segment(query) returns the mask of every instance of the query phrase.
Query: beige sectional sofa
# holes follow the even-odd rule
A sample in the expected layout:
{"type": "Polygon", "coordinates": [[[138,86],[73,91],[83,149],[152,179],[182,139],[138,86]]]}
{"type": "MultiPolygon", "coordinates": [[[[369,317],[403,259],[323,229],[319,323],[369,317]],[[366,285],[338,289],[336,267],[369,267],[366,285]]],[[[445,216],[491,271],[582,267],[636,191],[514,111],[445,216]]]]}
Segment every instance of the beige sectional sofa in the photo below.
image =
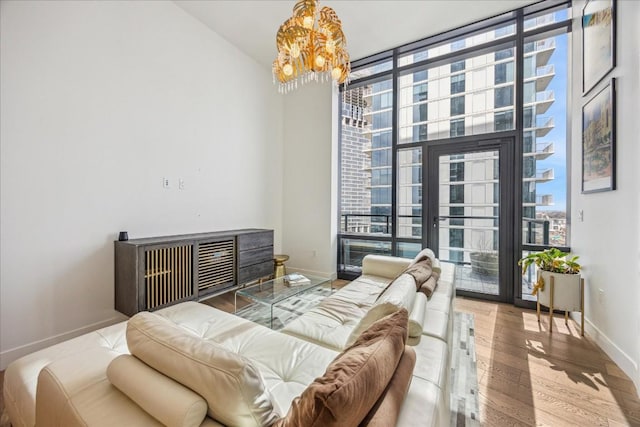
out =
{"type": "Polygon", "coordinates": [[[108,426],[187,425],[191,424],[208,426],[227,425],[267,425],[287,413],[294,398],[302,393],[355,337],[365,318],[377,310],[383,312],[391,306],[405,306],[410,314],[410,336],[408,342],[415,350],[416,360],[411,383],[401,407],[397,426],[441,426],[449,424],[449,369],[454,291],[452,265],[434,260],[434,270],[441,269],[440,278],[435,293],[427,300],[405,283],[407,276],[396,277],[411,263],[410,259],[370,255],[364,258],[361,276],[279,331],[275,331],[205,305],[188,302],[158,310],[148,317],[140,316],[53,346],[16,360],[6,370],[3,390],[6,409],[13,426],[108,426]],[[153,329],[192,351],[209,359],[212,350],[216,361],[208,362],[211,369],[193,368],[166,355],[161,345],[148,346],[146,331],[153,329]],[[153,369],[128,354],[133,342],[137,347],[135,355],[146,352],[153,358],[161,358],[157,365],[147,362],[153,369]],[[396,279],[393,284],[381,295],[389,283],[396,279]]]}

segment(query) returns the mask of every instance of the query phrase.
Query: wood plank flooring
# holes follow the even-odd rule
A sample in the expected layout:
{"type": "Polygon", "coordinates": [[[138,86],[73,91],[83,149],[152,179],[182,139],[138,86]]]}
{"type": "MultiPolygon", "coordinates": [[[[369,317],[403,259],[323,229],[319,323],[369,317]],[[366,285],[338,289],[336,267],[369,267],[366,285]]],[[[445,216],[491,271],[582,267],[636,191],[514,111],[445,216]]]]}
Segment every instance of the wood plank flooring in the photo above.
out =
{"type": "Polygon", "coordinates": [[[512,305],[480,301],[458,297],[455,306],[457,311],[473,313],[475,321],[475,337],[480,395],[480,419],[484,426],[640,426],[640,403],[633,383],[589,337],[580,337],[580,326],[571,320],[565,325],[563,316],[555,316],[552,334],[548,332],[549,319],[546,315],[538,325],[535,311],[517,308],[512,305]]]}
{"type": "MultiPolygon", "coordinates": [[[[562,316],[555,317],[553,334],[548,332],[548,316],[538,325],[535,312],[507,305],[458,297],[455,304],[456,310],[474,314],[479,387],[480,421],[485,426],[640,426],[640,402],[633,383],[589,337],[580,337],[578,325],[570,319],[567,327],[562,316]]],[[[233,293],[210,299],[206,303],[231,313],[234,308],[233,293]]],[[[333,287],[340,287],[348,282],[336,280],[333,287]]],[[[0,371],[0,388],[3,382],[4,372],[0,371]]],[[[0,413],[4,407],[0,394],[0,413]]]]}

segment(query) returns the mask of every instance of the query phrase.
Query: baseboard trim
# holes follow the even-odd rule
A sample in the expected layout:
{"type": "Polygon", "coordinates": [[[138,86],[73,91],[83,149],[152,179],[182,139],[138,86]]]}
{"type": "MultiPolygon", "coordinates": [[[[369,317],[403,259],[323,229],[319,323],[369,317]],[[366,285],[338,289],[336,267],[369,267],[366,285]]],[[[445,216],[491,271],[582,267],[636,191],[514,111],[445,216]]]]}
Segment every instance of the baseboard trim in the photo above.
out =
{"type": "Polygon", "coordinates": [[[15,360],[26,355],[42,349],[93,331],[105,327],[109,326],[128,319],[123,315],[117,316],[79,328],[60,334],[10,349],[0,352],[0,370],[5,370],[8,365],[15,360]]]}
{"type": "MultiPolygon", "coordinates": [[[[586,317],[585,318],[585,334],[588,334],[590,338],[594,340],[598,345],[618,366],[632,381],[636,387],[636,391],[640,397],[640,378],[638,374],[638,363],[635,361],[621,349],[605,334],[586,317]]],[[[581,319],[579,313],[573,313],[577,322],[581,319]]]]}

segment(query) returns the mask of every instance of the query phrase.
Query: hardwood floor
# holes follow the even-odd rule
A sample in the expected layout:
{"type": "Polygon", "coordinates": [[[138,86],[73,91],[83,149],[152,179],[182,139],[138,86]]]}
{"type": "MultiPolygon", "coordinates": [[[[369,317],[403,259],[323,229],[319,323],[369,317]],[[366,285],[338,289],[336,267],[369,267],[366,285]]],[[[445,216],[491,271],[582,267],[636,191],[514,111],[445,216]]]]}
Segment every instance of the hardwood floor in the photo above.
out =
{"type": "Polygon", "coordinates": [[[535,311],[517,308],[510,305],[462,298],[458,296],[455,307],[457,311],[473,313],[475,321],[475,337],[480,395],[480,421],[487,426],[535,426],[539,425],[562,426],[640,426],[640,403],[633,383],[589,337],[580,337],[580,326],[571,320],[565,325],[563,316],[555,316],[552,334],[548,332],[548,315],[538,324],[535,311]]]}
{"type": "MultiPolygon", "coordinates": [[[[571,319],[567,328],[561,315],[555,318],[553,334],[548,332],[548,316],[538,325],[535,312],[507,305],[458,297],[455,304],[456,310],[474,314],[478,377],[480,392],[480,420],[483,426],[640,426],[640,402],[633,383],[591,339],[579,336],[579,327],[571,319]]],[[[226,311],[234,311],[233,294],[212,298],[207,303],[226,311]]],[[[336,281],[333,286],[340,287],[348,282],[336,281]]],[[[2,385],[4,372],[0,371],[0,388],[2,385]]],[[[4,407],[0,394],[0,413],[4,407]]]]}

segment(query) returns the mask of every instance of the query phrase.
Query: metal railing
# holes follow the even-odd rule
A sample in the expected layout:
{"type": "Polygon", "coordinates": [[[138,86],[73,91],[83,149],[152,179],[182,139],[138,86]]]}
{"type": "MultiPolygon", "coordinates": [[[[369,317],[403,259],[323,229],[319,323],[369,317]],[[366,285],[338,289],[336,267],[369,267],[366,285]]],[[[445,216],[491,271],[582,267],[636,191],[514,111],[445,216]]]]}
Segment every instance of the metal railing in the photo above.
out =
{"type": "Polygon", "coordinates": [[[526,238],[523,244],[527,245],[536,244],[536,229],[535,224],[542,224],[542,245],[549,245],[550,221],[545,219],[527,218],[523,218],[523,222],[525,226],[523,228],[526,233],[526,238]]]}
{"type": "MultiPolygon", "coordinates": [[[[341,219],[340,230],[345,233],[379,234],[391,234],[391,221],[392,215],[388,214],[341,214],[341,219]],[[382,226],[385,231],[383,232],[370,232],[372,226],[382,226]],[[370,220],[357,223],[350,222],[349,220],[355,218],[367,218],[370,220]],[[368,231],[362,231],[367,228],[368,226],[368,231]]],[[[417,218],[422,219],[422,215],[397,215],[398,218],[417,218]]]]}
{"type": "MultiPolygon", "coordinates": [[[[392,215],[354,214],[342,214],[341,234],[338,235],[338,271],[341,276],[353,278],[360,274],[361,260],[368,254],[382,254],[391,255],[394,251],[391,245],[392,241],[390,234],[377,233],[359,233],[348,229],[354,217],[372,218],[379,217],[385,229],[389,233],[393,225],[391,221],[392,215]]],[[[550,219],[528,218],[524,217],[523,222],[523,240],[522,245],[524,251],[539,251],[550,247],[550,219]]],[[[439,216],[436,220],[484,219],[495,220],[496,216],[439,216]]],[[[419,246],[421,239],[407,239],[401,241],[408,242],[412,241],[419,246]]],[[[423,218],[416,215],[399,215],[403,218],[423,218]]],[[[569,251],[567,247],[560,247],[561,250],[569,251]]]]}

